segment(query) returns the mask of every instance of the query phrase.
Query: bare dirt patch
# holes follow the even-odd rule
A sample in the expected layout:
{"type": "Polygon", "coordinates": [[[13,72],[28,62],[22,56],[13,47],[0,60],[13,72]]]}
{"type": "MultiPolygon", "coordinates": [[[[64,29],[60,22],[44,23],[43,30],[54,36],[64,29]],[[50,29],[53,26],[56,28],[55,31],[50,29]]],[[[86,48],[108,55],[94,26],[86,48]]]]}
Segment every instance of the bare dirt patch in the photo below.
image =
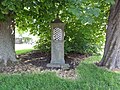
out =
{"type": "Polygon", "coordinates": [[[20,62],[12,66],[2,67],[0,67],[0,72],[3,73],[21,73],[32,72],[36,72],[51,71],[55,71],[60,77],[69,78],[75,79],[76,76],[75,69],[84,58],[88,57],[87,55],[83,55],[78,53],[70,53],[65,55],[65,62],[70,65],[70,68],[66,70],[59,68],[49,68],[45,66],[49,63],[50,63],[51,56],[50,53],[47,52],[33,51],[32,52],[25,54],[18,55],[17,57],[19,61],[20,62]]]}

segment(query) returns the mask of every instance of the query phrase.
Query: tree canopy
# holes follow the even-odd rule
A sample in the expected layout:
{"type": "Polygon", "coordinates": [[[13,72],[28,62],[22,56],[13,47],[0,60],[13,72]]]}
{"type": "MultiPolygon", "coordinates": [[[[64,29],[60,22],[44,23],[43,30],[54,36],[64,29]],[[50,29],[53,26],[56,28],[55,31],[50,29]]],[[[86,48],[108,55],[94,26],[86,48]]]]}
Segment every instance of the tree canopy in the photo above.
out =
{"type": "Polygon", "coordinates": [[[66,34],[65,41],[65,48],[66,52],[76,51],[77,52],[86,53],[90,53],[97,52],[98,48],[99,50],[103,44],[104,40],[104,35],[107,19],[109,12],[109,6],[114,3],[114,0],[67,0],[1,0],[0,7],[1,10],[0,15],[0,20],[5,20],[6,17],[8,17],[8,15],[15,19],[16,24],[19,29],[20,30],[27,31],[29,30],[31,34],[36,35],[38,35],[40,38],[36,47],[42,50],[50,50],[50,23],[57,17],[59,17],[66,25],[65,30],[66,34]]]}

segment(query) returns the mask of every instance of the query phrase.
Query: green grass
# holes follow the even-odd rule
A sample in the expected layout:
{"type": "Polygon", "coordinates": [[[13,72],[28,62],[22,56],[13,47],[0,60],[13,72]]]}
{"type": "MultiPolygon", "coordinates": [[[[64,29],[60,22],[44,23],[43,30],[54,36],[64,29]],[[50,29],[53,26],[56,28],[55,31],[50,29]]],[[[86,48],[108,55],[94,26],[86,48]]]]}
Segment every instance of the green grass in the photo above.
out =
{"type": "Polygon", "coordinates": [[[34,49],[25,49],[21,50],[16,50],[16,54],[24,54],[32,51],[34,49]]]}
{"type": "Polygon", "coordinates": [[[46,72],[42,73],[38,73],[24,74],[0,74],[0,90],[120,90],[120,74],[118,73],[114,73],[107,70],[106,69],[95,66],[93,63],[100,60],[102,58],[99,56],[93,56],[89,58],[88,58],[84,61],[77,67],[76,71],[78,75],[78,78],[75,80],[73,80],[63,79],[56,76],[55,73],[46,72]]]}

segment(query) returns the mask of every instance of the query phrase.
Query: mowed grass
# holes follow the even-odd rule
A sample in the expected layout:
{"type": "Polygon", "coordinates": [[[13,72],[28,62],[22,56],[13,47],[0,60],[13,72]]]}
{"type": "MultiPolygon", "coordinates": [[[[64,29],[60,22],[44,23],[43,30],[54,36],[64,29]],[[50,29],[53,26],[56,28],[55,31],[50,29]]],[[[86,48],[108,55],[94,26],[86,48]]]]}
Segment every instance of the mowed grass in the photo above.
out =
{"type": "Polygon", "coordinates": [[[16,54],[19,55],[20,54],[24,54],[32,51],[34,49],[25,49],[21,50],[16,50],[16,54]]]}
{"type": "Polygon", "coordinates": [[[76,80],[64,79],[57,76],[56,75],[55,73],[49,72],[45,72],[39,73],[41,72],[36,73],[32,73],[10,74],[0,74],[0,90],[120,90],[120,74],[109,71],[106,69],[95,66],[93,63],[100,60],[101,58],[101,56],[92,56],[88,58],[87,58],[77,67],[76,72],[78,76],[76,80]]]}

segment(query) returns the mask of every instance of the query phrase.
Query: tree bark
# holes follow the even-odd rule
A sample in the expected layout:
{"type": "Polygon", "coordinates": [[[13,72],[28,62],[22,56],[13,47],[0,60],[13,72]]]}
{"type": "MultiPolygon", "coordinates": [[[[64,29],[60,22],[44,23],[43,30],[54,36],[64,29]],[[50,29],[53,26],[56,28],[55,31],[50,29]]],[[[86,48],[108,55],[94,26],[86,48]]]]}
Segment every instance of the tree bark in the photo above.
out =
{"type": "Polygon", "coordinates": [[[12,28],[12,35],[11,33],[12,39],[13,48],[15,51],[15,21],[16,20],[12,19],[11,30],[12,28]]]}
{"type": "Polygon", "coordinates": [[[15,42],[14,44],[14,40],[15,36],[14,38],[13,27],[12,26],[13,20],[11,18],[7,18],[6,21],[1,21],[0,24],[0,60],[1,64],[0,65],[4,65],[2,64],[6,65],[4,66],[8,65],[8,61],[13,61],[11,62],[16,61],[15,51],[14,46],[15,42]]]}
{"type": "Polygon", "coordinates": [[[109,68],[110,69],[120,69],[120,0],[116,0],[115,3],[115,5],[112,5],[110,9],[110,13],[108,21],[108,27],[106,33],[106,40],[105,44],[104,53],[103,57],[100,63],[101,66],[105,66],[109,68]]]}

